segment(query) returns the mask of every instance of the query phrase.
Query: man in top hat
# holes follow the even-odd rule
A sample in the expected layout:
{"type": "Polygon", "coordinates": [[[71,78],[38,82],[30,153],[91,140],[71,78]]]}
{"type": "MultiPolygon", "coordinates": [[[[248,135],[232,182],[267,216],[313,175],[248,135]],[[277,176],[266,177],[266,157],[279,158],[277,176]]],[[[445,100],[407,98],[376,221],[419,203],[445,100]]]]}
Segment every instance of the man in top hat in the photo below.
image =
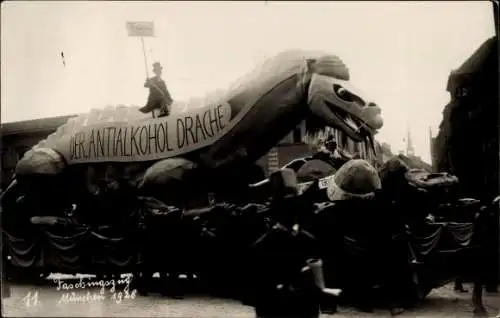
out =
{"type": "Polygon", "coordinates": [[[168,116],[170,113],[170,107],[173,101],[172,97],[167,89],[165,82],[161,78],[163,68],[159,62],[155,62],[153,65],[153,72],[155,76],[146,80],[144,87],[149,88],[150,92],[147,103],[144,107],[140,108],[139,110],[144,113],[148,113],[156,109],[160,110],[159,116],[168,116]]]}

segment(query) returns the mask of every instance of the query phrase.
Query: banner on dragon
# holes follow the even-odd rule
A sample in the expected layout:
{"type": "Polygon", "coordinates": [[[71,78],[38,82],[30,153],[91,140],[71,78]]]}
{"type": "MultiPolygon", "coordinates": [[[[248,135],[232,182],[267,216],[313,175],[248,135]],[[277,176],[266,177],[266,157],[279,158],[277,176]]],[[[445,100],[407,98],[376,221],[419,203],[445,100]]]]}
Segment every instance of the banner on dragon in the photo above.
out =
{"type": "Polygon", "coordinates": [[[215,106],[199,109],[186,113],[144,121],[130,122],[101,123],[89,126],[72,134],[69,139],[69,144],[64,148],[68,151],[63,155],[69,163],[148,161],[176,156],[202,148],[211,144],[226,132],[229,128],[229,122],[231,118],[231,106],[227,103],[221,103],[215,106]]]}

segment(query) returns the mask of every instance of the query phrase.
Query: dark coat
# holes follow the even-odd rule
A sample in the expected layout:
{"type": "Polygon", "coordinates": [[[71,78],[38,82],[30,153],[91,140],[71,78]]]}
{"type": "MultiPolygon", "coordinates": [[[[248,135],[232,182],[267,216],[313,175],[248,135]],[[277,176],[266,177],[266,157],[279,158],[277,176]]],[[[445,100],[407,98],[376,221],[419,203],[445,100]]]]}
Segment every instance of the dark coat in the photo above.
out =
{"type": "Polygon", "coordinates": [[[141,110],[141,111],[146,113],[151,111],[154,109],[163,109],[167,110],[167,115],[171,112],[169,108],[172,104],[173,100],[168,90],[164,81],[160,77],[156,76],[147,80],[143,87],[149,88],[150,92],[147,103],[141,110]]]}
{"type": "Polygon", "coordinates": [[[301,275],[301,270],[308,259],[315,258],[319,255],[315,239],[306,231],[301,230],[293,235],[292,225],[299,219],[303,219],[304,214],[313,213],[306,204],[299,204],[300,200],[293,199],[276,202],[271,206],[273,216],[278,220],[277,226],[270,230],[265,236],[258,240],[254,246],[252,253],[254,257],[254,274],[252,278],[252,290],[254,294],[253,303],[258,317],[319,317],[319,295],[301,275]]]}

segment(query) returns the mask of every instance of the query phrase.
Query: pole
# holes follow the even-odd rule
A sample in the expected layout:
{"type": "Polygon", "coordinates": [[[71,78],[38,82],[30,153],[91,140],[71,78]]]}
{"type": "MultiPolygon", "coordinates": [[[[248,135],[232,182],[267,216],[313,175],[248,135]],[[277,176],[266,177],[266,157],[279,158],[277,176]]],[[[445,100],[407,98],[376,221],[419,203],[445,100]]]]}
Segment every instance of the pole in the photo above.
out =
{"type": "MultiPolygon", "coordinates": [[[[147,61],[147,57],[146,53],[144,39],[142,35],[140,38],[142,46],[144,59],[145,70],[146,74],[146,78],[149,79],[148,65],[147,61]]],[[[155,118],[154,110],[150,113],[152,114],[152,118],[155,118]]]]}
{"type": "Polygon", "coordinates": [[[145,47],[144,38],[141,36],[140,38],[142,46],[144,58],[145,68],[146,73],[146,77],[149,78],[148,68],[147,57],[145,47]]]}

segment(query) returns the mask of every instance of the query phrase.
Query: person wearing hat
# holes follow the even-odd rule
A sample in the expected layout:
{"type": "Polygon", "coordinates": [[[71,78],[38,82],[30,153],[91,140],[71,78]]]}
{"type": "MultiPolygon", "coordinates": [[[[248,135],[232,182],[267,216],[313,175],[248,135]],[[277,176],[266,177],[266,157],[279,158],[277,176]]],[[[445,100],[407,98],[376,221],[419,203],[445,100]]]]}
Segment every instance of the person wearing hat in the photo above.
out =
{"type": "Polygon", "coordinates": [[[377,171],[371,164],[364,160],[360,159],[354,159],[348,161],[342,165],[328,185],[327,190],[327,196],[332,201],[338,201],[352,199],[367,199],[375,197],[376,192],[381,189],[381,181],[377,171]]]}
{"type": "Polygon", "coordinates": [[[365,311],[371,311],[374,307],[372,290],[370,284],[383,284],[386,289],[386,296],[393,315],[401,313],[403,309],[401,305],[409,288],[413,288],[408,271],[406,245],[395,239],[405,230],[404,225],[396,212],[391,209],[381,195],[382,183],[377,170],[367,161],[360,159],[353,159],[344,164],[337,172],[327,187],[327,197],[335,203],[335,214],[323,217],[331,221],[321,221],[325,224],[338,224],[338,229],[329,228],[328,231],[336,231],[338,235],[355,238],[357,248],[361,247],[371,252],[353,262],[345,262],[353,272],[358,272],[357,279],[349,285],[349,290],[353,290],[360,296],[357,300],[359,308],[365,311]]]}
{"type": "Polygon", "coordinates": [[[313,205],[303,201],[298,196],[298,187],[296,173],[290,169],[284,169],[271,174],[270,180],[273,191],[273,198],[270,208],[274,226],[253,245],[252,252],[254,273],[250,273],[253,296],[252,302],[257,317],[274,317],[305,318],[319,317],[321,296],[327,294],[335,297],[340,294],[340,290],[332,290],[325,287],[322,274],[322,264],[317,249],[317,243],[314,237],[303,228],[304,219],[308,218],[307,214],[312,214],[315,209],[313,205]]]}
{"type": "Polygon", "coordinates": [[[168,116],[170,113],[170,107],[173,101],[173,100],[167,88],[165,83],[161,77],[163,68],[159,62],[155,62],[153,65],[153,72],[155,76],[146,80],[144,87],[149,88],[150,92],[147,103],[145,106],[139,109],[142,113],[147,113],[151,112],[156,109],[160,110],[159,116],[168,116]]]}

